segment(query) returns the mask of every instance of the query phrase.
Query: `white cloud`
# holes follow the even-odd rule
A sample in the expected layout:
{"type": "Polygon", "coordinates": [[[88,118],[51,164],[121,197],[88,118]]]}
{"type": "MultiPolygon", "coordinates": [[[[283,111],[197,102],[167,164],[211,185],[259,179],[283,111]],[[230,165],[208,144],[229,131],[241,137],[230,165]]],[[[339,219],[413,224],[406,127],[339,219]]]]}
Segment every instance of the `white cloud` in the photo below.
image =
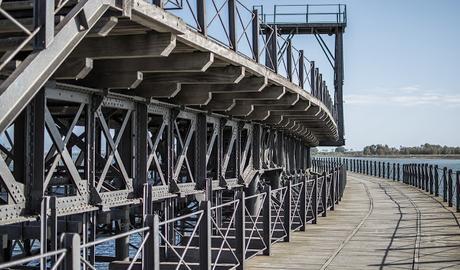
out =
{"type": "Polygon", "coordinates": [[[380,88],[369,91],[362,91],[368,93],[347,95],[344,98],[346,104],[358,104],[363,105],[384,104],[403,106],[435,105],[444,106],[460,106],[460,94],[450,94],[438,93],[431,91],[422,90],[417,84],[412,86],[407,86],[398,88],[388,89],[380,88]]]}

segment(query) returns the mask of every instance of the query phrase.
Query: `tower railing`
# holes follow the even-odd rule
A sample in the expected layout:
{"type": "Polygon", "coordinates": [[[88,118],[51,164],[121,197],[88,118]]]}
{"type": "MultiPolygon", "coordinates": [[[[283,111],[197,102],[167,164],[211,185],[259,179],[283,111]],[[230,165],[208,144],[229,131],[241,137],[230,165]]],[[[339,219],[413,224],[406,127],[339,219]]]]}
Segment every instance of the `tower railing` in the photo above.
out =
{"type": "MultiPolygon", "coordinates": [[[[152,2],[183,19],[191,29],[198,32],[245,57],[265,66],[311,94],[325,104],[333,117],[337,121],[334,101],[326,87],[326,83],[322,80],[315,84],[312,79],[312,73],[317,75],[316,81],[320,80],[321,75],[319,71],[305,55],[303,50],[295,47],[292,38],[281,35],[276,26],[276,18],[288,13],[280,13],[286,5],[275,5],[275,14],[264,14],[263,6],[255,6],[251,9],[238,0],[156,0],[152,2]],[[270,16],[274,16],[274,20],[269,20],[270,16]]],[[[307,21],[319,16],[334,15],[340,23],[346,22],[346,5],[301,5],[307,9],[307,21]],[[332,11],[326,12],[320,12],[325,8],[332,11]]],[[[303,23],[304,19],[297,21],[303,23]]]]}
{"type": "Polygon", "coordinates": [[[262,14],[264,23],[269,24],[277,24],[322,23],[347,24],[347,12],[346,5],[342,4],[308,4],[306,5],[275,5],[272,13],[266,13],[262,14]]]}

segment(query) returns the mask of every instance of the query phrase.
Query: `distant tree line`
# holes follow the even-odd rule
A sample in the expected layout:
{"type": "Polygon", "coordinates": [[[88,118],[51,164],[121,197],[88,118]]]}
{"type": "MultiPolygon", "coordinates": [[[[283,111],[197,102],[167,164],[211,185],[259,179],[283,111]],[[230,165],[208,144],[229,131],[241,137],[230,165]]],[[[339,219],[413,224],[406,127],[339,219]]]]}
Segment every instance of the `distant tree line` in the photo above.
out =
{"type": "Polygon", "coordinates": [[[332,155],[337,156],[344,156],[342,155],[351,156],[386,156],[421,155],[460,155],[460,147],[453,147],[430,144],[427,143],[422,145],[410,147],[406,146],[400,146],[399,148],[391,147],[387,145],[379,144],[365,146],[362,151],[356,151],[347,149],[343,146],[337,147],[331,152],[325,152],[321,151],[317,148],[312,148],[311,151],[313,155],[323,155],[328,156],[332,155]]]}
{"type": "Polygon", "coordinates": [[[404,146],[400,146],[400,148],[390,147],[388,145],[384,145],[380,144],[367,146],[363,148],[362,154],[365,155],[449,155],[460,154],[460,147],[453,147],[445,146],[430,144],[427,143],[419,146],[408,147],[404,146]]]}

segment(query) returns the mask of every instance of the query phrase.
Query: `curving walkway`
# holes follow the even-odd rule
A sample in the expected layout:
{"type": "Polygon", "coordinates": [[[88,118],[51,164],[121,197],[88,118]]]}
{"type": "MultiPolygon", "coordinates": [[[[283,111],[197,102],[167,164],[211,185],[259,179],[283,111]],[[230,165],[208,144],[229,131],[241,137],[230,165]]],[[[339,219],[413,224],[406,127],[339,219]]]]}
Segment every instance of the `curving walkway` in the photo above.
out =
{"type": "Polygon", "coordinates": [[[290,243],[280,243],[272,246],[272,256],[258,256],[247,263],[247,269],[368,269],[460,269],[460,215],[440,201],[426,193],[415,188],[401,183],[352,173],[348,173],[348,185],[341,203],[334,212],[329,212],[328,217],[320,218],[317,225],[309,225],[306,232],[294,232],[290,243]]]}

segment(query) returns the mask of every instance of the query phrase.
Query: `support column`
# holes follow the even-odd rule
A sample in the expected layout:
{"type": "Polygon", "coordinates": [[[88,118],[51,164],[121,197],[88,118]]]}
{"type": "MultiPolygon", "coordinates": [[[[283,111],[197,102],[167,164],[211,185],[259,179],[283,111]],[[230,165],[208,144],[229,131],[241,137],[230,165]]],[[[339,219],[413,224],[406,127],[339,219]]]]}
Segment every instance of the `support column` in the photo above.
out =
{"type": "Polygon", "coordinates": [[[336,100],[338,123],[339,142],[342,146],[345,144],[344,135],[344,124],[343,101],[343,83],[344,73],[343,42],[343,34],[338,28],[335,37],[335,61],[334,65],[335,69],[335,78],[334,83],[336,95],[337,99],[336,100]]]}

